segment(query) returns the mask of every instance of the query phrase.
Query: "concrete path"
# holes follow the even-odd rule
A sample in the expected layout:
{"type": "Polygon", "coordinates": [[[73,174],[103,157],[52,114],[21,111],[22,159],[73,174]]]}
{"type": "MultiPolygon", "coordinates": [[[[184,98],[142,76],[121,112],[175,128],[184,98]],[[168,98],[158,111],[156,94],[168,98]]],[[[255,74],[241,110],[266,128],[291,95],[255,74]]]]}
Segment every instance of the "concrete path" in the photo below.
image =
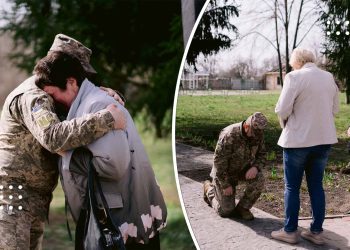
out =
{"type": "MultiPolygon", "coordinates": [[[[271,231],[279,229],[283,227],[283,220],[256,208],[251,209],[255,216],[255,220],[247,222],[239,219],[227,218],[220,218],[203,200],[203,192],[202,183],[208,175],[211,168],[213,153],[205,150],[178,143],[176,145],[177,163],[180,185],[186,211],[193,231],[197,241],[201,249],[247,249],[251,250],[272,249],[350,249],[350,218],[327,219],[324,224],[324,229],[327,245],[320,247],[301,239],[297,245],[292,245],[273,240],[270,236],[271,231]]],[[[311,222],[307,220],[303,220],[299,222],[300,229],[306,229],[311,222]]]]}

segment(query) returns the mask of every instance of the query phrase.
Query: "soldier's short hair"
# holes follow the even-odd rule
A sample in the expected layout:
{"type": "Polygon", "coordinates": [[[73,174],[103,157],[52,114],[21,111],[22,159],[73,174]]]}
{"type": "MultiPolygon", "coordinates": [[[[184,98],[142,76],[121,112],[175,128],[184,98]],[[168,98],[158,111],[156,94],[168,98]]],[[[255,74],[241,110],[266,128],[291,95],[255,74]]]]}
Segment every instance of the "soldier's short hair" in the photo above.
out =
{"type": "Polygon", "coordinates": [[[250,124],[251,127],[255,130],[262,130],[266,128],[267,124],[267,118],[260,112],[255,112],[255,113],[247,118],[246,123],[250,124]]]}
{"type": "Polygon", "coordinates": [[[95,74],[97,73],[90,63],[90,57],[92,53],[92,51],[87,47],[80,42],[73,38],[63,34],[57,34],[51,47],[48,52],[48,55],[53,52],[55,52],[59,51],[71,54],[78,58],[85,71],[90,74],[95,74]]]}
{"type": "Polygon", "coordinates": [[[64,52],[56,51],[49,54],[37,62],[33,72],[37,77],[35,82],[38,87],[42,89],[46,86],[56,86],[64,90],[66,89],[67,78],[72,77],[76,79],[78,87],[83,81],[86,77],[86,73],[79,61],[76,57],[64,52]]]}

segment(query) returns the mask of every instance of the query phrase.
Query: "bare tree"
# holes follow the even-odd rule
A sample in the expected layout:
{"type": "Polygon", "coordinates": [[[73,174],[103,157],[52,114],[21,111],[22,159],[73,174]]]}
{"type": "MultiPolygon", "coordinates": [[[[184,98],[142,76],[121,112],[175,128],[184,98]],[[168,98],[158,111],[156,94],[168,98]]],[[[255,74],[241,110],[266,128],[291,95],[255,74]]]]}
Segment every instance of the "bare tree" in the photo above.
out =
{"type": "Polygon", "coordinates": [[[209,56],[200,55],[197,60],[196,63],[195,68],[194,65],[186,64],[187,68],[191,68],[192,73],[193,72],[197,71],[207,73],[213,76],[217,74],[218,68],[217,62],[218,62],[216,57],[214,56],[216,55],[207,55],[209,56]]]}
{"type": "MultiPolygon", "coordinates": [[[[291,71],[291,67],[289,64],[291,50],[290,48],[294,49],[299,46],[312,29],[318,20],[317,15],[318,15],[314,0],[262,0],[261,2],[265,5],[265,9],[258,11],[254,10],[250,12],[250,15],[255,16],[256,23],[247,34],[242,37],[243,37],[253,34],[266,40],[276,51],[278,57],[280,78],[282,81],[282,69],[284,63],[286,72],[287,73],[291,71]],[[266,34],[262,31],[264,25],[272,24],[270,23],[273,22],[274,31],[274,35],[266,34]],[[294,6],[298,4],[299,8],[295,10],[294,6]],[[291,29],[293,24],[295,24],[295,28],[291,29]],[[284,47],[284,53],[281,52],[284,47]]],[[[283,87],[283,82],[281,82],[281,83],[283,87]]]]}
{"type": "MultiPolygon", "coordinates": [[[[265,58],[263,62],[261,69],[260,67],[259,69],[262,74],[268,71],[275,70],[279,69],[279,59],[277,55],[274,55],[268,58],[265,58]]],[[[283,57],[280,59],[285,60],[285,58],[283,57]]]]}
{"type": "Polygon", "coordinates": [[[276,43],[276,48],[278,56],[279,74],[279,78],[281,82],[281,86],[283,87],[283,70],[282,59],[280,49],[279,37],[278,30],[278,12],[277,14],[278,6],[278,0],[275,0],[274,9],[275,7],[274,17],[275,25],[276,43]]]}
{"type": "Polygon", "coordinates": [[[243,58],[238,58],[236,61],[228,70],[220,72],[219,75],[222,76],[235,78],[246,79],[253,79],[258,77],[258,69],[256,63],[255,65],[255,61],[250,58],[249,59],[243,58]]]}

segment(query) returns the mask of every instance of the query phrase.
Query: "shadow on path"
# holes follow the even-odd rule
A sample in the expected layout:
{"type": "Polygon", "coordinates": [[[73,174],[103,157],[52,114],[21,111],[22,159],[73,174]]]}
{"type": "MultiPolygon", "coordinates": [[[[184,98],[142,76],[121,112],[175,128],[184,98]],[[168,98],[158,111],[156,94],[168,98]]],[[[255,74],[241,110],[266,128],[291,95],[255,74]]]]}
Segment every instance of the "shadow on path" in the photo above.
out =
{"type": "MultiPolygon", "coordinates": [[[[324,234],[326,239],[327,244],[323,246],[318,246],[301,238],[299,244],[293,245],[277,241],[271,238],[271,232],[279,229],[283,227],[283,220],[256,208],[251,209],[256,218],[254,221],[244,221],[240,219],[232,218],[222,218],[216,214],[214,210],[203,201],[203,192],[201,182],[208,178],[211,168],[212,156],[212,152],[184,145],[177,144],[176,152],[180,186],[186,211],[188,217],[193,231],[201,250],[210,249],[257,249],[261,250],[268,249],[342,249],[350,249],[349,245],[349,222],[339,221],[332,220],[333,223],[326,223],[324,234]]],[[[308,226],[308,221],[302,221],[301,224],[305,230],[308,226]]]]}
{"type": "MultiPolygon", "coordinates": [[[[240,219],[230,218],[230,220],[235,221],[250,228],[256,232],[257,234],[265,237],[281,244],[288,246],[303,247],[303,249],[342,249],[340,250],[346,249],[350,249],[348,245],[348,239],[334,232],[328,230],[324,230],[324,235],[326,240],[326,244],[322,246],[318,246],[305,240],[300,237],[299,243],[295,245],[274,240],[271,236],[271,232],[277,230],[281,229],[283,226],[283,219],[273,218],[266,218],[260,217],[255,219],[252,221],[245,221],[240,219]]],[[[306,230],[308,228],[299,227],[299,234],[302,230],[306,230]]]]}

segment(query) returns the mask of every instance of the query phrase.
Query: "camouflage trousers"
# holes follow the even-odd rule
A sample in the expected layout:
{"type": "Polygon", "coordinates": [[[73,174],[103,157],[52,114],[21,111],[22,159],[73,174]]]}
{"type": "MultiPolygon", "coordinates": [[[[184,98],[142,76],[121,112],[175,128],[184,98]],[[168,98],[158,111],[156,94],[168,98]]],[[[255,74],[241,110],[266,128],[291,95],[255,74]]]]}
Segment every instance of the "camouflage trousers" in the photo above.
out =
{"type": "MultiPolygon", "coordinates": [[[[206,192],[206,195],[210,203],[213,208],[221,217],[225,217],[230,216],[233,211],[235,207],[235,201],[236,185],[239,183],[231,183],[233,190],[233,195],[225,196],[218,180],[214,178],[209,188],[206,192]]],[[[262,173],[258,171],[256,178],[249,180],[242,179],[238,181],[243,181],[247,184],[243,196],[239,201],[237,205],[246,209],[251,209],[254,204],[261,194],[264,188],[264,177],[262,173]]]]}
{"type": "Polygon", "coordinates": [[[10,214],[5,209],[0,212],[0,250],[24,250],[28,249],[33,250],[42,250],[42,244],[45,221],[38,217],[34,217],[28,212],[23,210],[14,212],[15,213],[10,214]]]}

